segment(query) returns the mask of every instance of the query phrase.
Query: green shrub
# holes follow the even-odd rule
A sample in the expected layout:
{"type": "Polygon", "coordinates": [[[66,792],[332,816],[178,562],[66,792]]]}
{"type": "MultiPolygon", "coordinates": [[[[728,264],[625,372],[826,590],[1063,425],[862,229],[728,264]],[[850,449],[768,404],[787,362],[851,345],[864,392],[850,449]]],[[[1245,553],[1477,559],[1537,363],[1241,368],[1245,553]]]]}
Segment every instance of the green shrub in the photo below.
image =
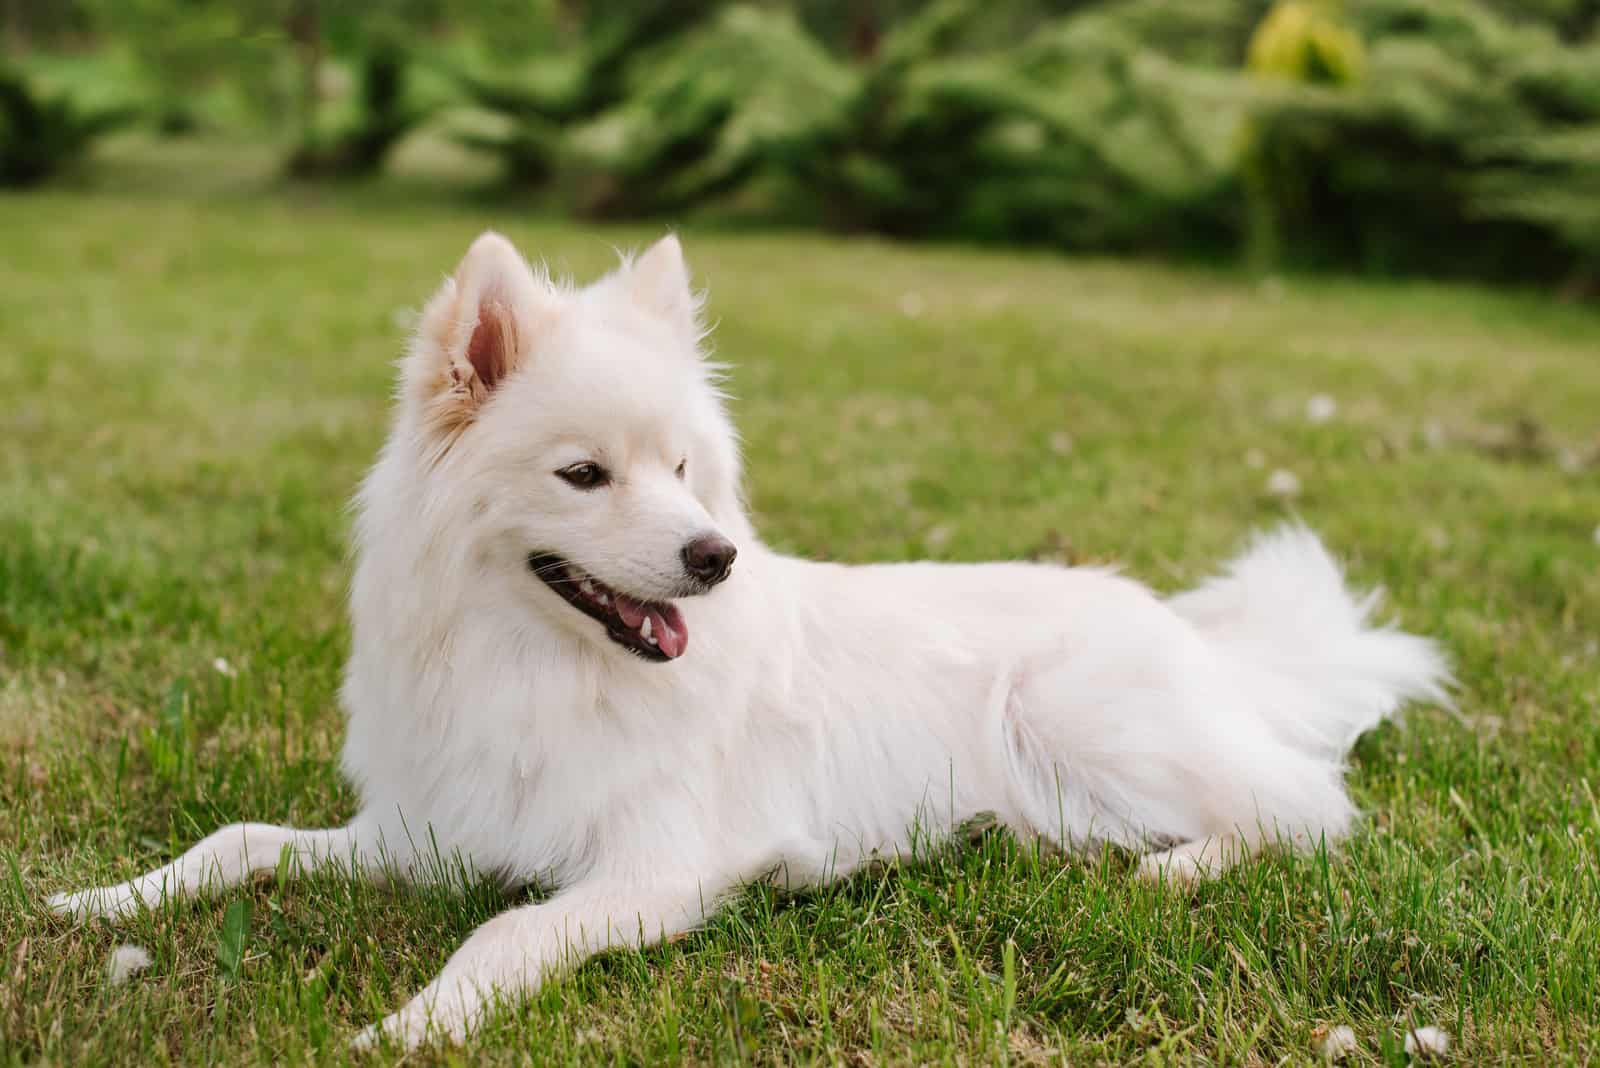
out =
{"type": "Polygon", "coordinates": [[[726,193],[764,171],[777,171],[779,160],[837,107],[852,84],[852,74],[823,50],[787,12],[748,5],[730,7],[702,26],[640,58],[623,101],[574,132],[566,165],[580,210],[590,214],[639,214],[679,210],[726,193]]]}
{"type": "Polygon", "coordinates": [[[981,3],[944,0],[890,34],[880,58],[828,123],[818,124],[816,140],[789,156],[795,174],[840,224],[906,234],[934,233],[983,240],[1044,242],[1078,249],[1227,244],[1236,228],[1230,203],[1231,159],[1213,146],[1226,143],[1237,114],[1226,77],[1143,48],[1123,22],[1133,12],[1144,18],[1153,5],[1144,4],[1046,21],[1018,47],[970,49],[968,29],[989,14],[981,3]]]}
{"type": "Polygon", "coordinates": [[[1600,246],[1594,207],[1596,146],[1600,141],[1600,78],[1594,49],[1566,45],[1546,26],[1509,20],[1485,5],[1464,0],[1353,0],[1344,8],[1348,26],[1367,42],[1365,72],[1345,84],[1263,81],[1254,88],[1252,135],[1243,165],[1254,175],[1280,255],[1294,261],[1388,271],[1456,272],[1495,276],[1557,276],[1593,265],[1600,246]]]}
{"type": "Polygon", "coordinates": [[[360,60],[360,87],[355,118],[331,136],[302,143],[289,160],[289,172],[300,177],[363,177],[379,171],[392,148],[426,117],[426,110],[408,103],[406,96],[408,56],[398,47],[375,46],[360,60]]]}
{"type": "Polygon", "coordinates": [[[456,80],[470,101],[499,120],[493,129],[465,132],[458,137],[465,146],[498,156],[507,182],[535,186],[553,175],[562,148],[563,130],[591,119],[622,102],[629,88],[628,74],[653,47],[689,32],[719,6],[719,0],[615,0],[591,5],[580,35],[574,42],[552,37],[547,46],[515,66],[497,59],[492,75],[465,68],[457,69],[456,80]]]}
{"type": "Polygon", "coordinates": [[[211,88],[247,70],[258,77],[260,67],[267,62],[270,48],[255,31],[247,6],[231,0],[85,0],[98,31],[112,38],[130,57],[149,100],[149,108],[158,131],[166,135],[190,134],[209,119],[200,103],[211,88]]]}
{"type": "MultiPolygon", "coordinates": [[[[473,104],[451,130],[460,141],[497,157],[509,182],[553,186],[576,212],[604,216],[679,213],[713,201],[841,228],[1099,250],[1251,251],[1259,261],[1373,270],[1564,278],[1591,288],[1600,271],[1600,0],[884,0],[873,5],[706,0],[498,0],[478,6],[438,0],[378,0],[353,7],[318,0],[84,0],[148,71],[165,124],[180,127],[194,88],[253,71],[280,78],[298,58],[298,148],[289,166],[301,175],[371,174],[441,96],[407,89],[441,51],[460,63],[444,77],[473,104]],[[329,106],[318,71],[327,59],[356,68],[360,91],[329,106]],[[208,45],[225,37],[251,41],[212,55],[208,45]],[[168,16],[188,20],[165,33],[168,16]]],[[[50,174],[126,113],[86,113],[11,81],[4,90],[4,180],[13,184],[50,174]]],[[[252,93],[276,116],[289,112],[280,94],[252,93]]]]}
{"type": "Polygon", "coordinates": [[[32,88],[19,74],[0,71],[0,186],[25,187],[45,182],[82,157],[98,138],[131,122],[138,115],[134,109],[122,107],[91,110],[79,108],[67,95],[46,96],[32,88]]]}

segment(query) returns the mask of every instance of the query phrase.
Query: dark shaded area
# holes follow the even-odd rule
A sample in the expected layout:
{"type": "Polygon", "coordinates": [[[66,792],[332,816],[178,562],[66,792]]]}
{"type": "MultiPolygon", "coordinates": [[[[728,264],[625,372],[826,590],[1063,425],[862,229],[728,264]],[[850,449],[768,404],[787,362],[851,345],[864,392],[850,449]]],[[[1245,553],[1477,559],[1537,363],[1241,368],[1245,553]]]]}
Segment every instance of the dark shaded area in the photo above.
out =
{"type": "Polygon", "coordinates": [[[89,51],[131,60],[144,84],[138,105],[164,135],[184,135],[222,124],[205,102],[233,91],[255,109],[257,127],[293,126],[285,168],[302,180],[374,175],[418,128],[495,158],[505,186],[541,192],[548,206],[589,218],[645,217],[730,210],[742,218],[916,237],[1247,259],[1265,265],[1543,281],[1577,297],[1594,290],[1600,258],[1600,4],[1592,0],[893,0],[771,3],[506,0],[476,6],[444,0],[380,0],[356,12],[323,0],[137,0],[133,2],[8,0],[5,125],[0,128],[0,182],[22,186],[59,174],[102,133],[127,121],[127,108],[86,111],[24,78],[31,54],[89,51]]]}

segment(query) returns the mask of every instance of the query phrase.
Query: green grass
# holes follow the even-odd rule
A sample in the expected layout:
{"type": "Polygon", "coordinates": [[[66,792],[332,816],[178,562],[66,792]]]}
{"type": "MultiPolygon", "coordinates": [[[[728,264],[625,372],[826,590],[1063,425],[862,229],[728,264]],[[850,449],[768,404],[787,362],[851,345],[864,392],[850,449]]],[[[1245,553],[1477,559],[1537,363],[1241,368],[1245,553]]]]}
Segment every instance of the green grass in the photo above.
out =
{"type": "MultiPolygon", "coordinates": [[[[1163,266],[687,229],[686,245],[719,319],[761,527],[783,549],[844,560],[1042,556],[1117,561],[1165,590],[1194,581],[1253,529],[1295,511],[1324,533],[1361,582],[1386,586],[1397,618],[1444,641],[1460,666],[1460,717],[1422,709],[1360,744],[1351,778],[1369,825],[1330,855],[1267,858],[1184,897],[1133,882],[1127,856],[1041,857],[1000,835],[797,899],[752,889],[706,931],[653,950],[598,958],[497,1023],[460,1063],[1208,1061],[1259,1064],[1313,1059],[1315,1028],[1352,1025],[1363,1063],[1397,1062],[1407,1022],[1445,1026],[1459,1062],[1589,1060],[1600,1054],[1600,647],[1600,317],[1537,295],[1429,285],[1269,279],[1163,266]],[[1264,490],[1273,469],[1293,470],[1304,490],[1291,505],[1264,490]],[[1318,392],[1338,399],[1336,419],[1313,425],[1304,406],[1318,392]]],[[[145,916],[121,929],[56,921],[40,910],[46,893],[135,875],[236,818],[325,826],[350,815],[356,800],[337,775],[349,495],[380,442],[404,321],[485,225],[583,278],[653,231],[580,229],[412,192],[119,193],[107,185],[0,200],[0,789],[0,1064],[338,1063],[354,1029],[403,1004],[473,927],[509,903],[492,889],[383,891],[334,879],[251,887],[145,916]],[[123,940],[149,947],[155,965],[123,987],[104,983],[106,957],[123,940]]]]}

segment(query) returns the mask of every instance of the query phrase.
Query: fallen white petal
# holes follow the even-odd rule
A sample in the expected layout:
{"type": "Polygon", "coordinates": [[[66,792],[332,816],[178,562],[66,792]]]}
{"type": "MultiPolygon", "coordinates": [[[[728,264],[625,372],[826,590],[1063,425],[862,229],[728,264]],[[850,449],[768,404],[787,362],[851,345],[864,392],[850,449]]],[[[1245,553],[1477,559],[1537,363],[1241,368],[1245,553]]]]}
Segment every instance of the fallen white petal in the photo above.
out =
{"type": "Polygon", "coordinates": [[[1330,1028],[1322,1041],[1320,1049],[1324,1058],[1331,1061],[1337,1061],[1358,1048],[1358,1041],[1352,1027],[1341,1025],[1330,1028]]]}
{"type": "Polygon", "coordinates": [[[1337,402],[1331,395],[1319,393],[1312,396],[1308,399],[1306,406],[1306,417],[1312,424],[1320,424],[1325,423],[1333,419],[1337,412],[1337,402]]]}
{"type": "Polygon", "coordinates": [[[148,951],[139,945],[125,944],[117,947],[109,957],[107,965],[107,979],[112,986],[120,985],[147,968],[152,964],[152,958],[148,951]]]}
{"type": "Polygon", "coordinates": [[[1267,479],[1266,488],[1269,493],[1275,496],[1287,498],[1299,495],[1301,488],[1301,483],[1297,476],[1289,470],[1280,468],[1273,471],[1267,479]]]}
{"type": "Polygon", "coordinates": [[[1449,1033],[1438,1027],[1425,1026],[1408,1033],[1405,1040],[1405,1050],[1408,1054],[1421,1058],[1444,1056],[1448,1051],[1451,1041],[1449,1033]]]}
{"type": "Polygon", "coordinates": [[[212,666],[218,673],[230,678],[236,676],[236,671],[227,659],[218,657],[213,660],[212,666]]]}

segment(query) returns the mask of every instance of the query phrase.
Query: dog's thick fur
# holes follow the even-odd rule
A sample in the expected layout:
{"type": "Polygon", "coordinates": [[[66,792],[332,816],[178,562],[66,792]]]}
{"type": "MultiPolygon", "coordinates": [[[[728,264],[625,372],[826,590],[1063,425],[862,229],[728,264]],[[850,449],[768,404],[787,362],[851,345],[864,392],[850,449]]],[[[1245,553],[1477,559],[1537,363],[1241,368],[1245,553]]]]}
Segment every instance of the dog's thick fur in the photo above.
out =
{"type": "Polygon", "coordinates": [[[347,827],[312,832],[250,823],[223,828],[168,866],[121,885],[53,898],[58,912],[115,916],[262,872],[350,864],[359,871],[420,875],[438,849],[512,885],[540,882],[556,892],[492,920],[468,939],[431,985],[359,1041],[461,1038],[499,997],[527,993],[563,966],[609,946],[637,946],[693,927],[744,881],[772,877],[800,886],[844,876],[869,857],[903,854],[915,833],[938,835],[983,810],[1019,833],[1078,848],[1103,841],[1146,851],[1150,877],[1192,880],[1278,840],[1302,845],[1344,833],[1353,818],[1341,777],[1351,741],[1412,698],[1443,698],[1445,661],[1430,642],[1369,623],[1373,598],[1353,598],[1315,536],[1295,526],[1261,538],[1219,578],[1169,600],[1108,571],[1021,564],[844,566],[789,559],[761,545],[742,506],[735,434],[724,412],[678,241],[671,236],[590,288],[563,291],[532,270],[505,239],[487,234],[426,308],[403,370],[395,428],[360,493],[344,767],[361,791],[362,809],[347,827]],[[580,575],[629,604],[633,627],[581,612],[559,590],[580,575]],[[687,572],[683,547],[704,538],[728,539],[739,553],[726,582],[687,572]]]}

